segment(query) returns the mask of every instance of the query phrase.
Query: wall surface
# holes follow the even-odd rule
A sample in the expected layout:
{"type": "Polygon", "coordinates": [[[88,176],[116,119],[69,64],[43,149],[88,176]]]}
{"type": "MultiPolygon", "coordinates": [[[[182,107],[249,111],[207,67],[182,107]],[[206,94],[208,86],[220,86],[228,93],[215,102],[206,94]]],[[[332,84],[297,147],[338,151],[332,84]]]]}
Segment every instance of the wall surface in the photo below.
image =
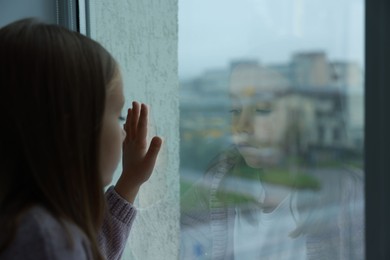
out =
{"type": "Polygon", "coordinates": [[[34,17],[46,22],[51,23],[57,23],[56,10],[56,5],[55,1],[49,0],[33,0],[35,1],[27,0],[15,0],[11,1],[7,0],[0,0],[0,27],[4,26],[9,23],[23,18],[27,18],[34,17]]]}
{"type": "MultiPolygon", "coordinates": [[[[158,160],[156,169],[148,183],[144,184],[135,204],[138,209],[138,215],[133,227],[123,259],[178,259],[179,237],[179,118],[178,93],[177,62],[177,33],[178,29],[177,20],[177,0],[118,0],[114,1],[96,0],[90,0],[91,37],[99,42],[111,52],[121,66],[125,87],[126,105],[130,107],[133,100],[147,103],[151,107],[150,122],[150,136],[157,134],[164,139],[163,149],[158,160]]],[[[120,166],[114,178],[114,182],[119,176],[120,166]]]]}

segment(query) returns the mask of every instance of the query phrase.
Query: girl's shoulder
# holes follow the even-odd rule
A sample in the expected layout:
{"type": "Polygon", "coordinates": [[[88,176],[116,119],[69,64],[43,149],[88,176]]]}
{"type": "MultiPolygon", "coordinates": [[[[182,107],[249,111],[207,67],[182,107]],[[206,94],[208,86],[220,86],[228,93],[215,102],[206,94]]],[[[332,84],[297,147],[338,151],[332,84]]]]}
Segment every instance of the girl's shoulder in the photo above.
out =
{"type": "Polygon", "coordinates": [[[86,236],[76,225],[66,221],[61,221],[53,216],[48,210],[40,206],[34,206],[24,213],[19,222],[14,239],[6,250],[0,256],[1,259],[12,259],[16,260],[21,259],[70,259],[92,259],[88,240],[86,236]]]}
{"type": "Polygon", "coordinates": [[[205,176],[212,176],[220,172],[226,173],[230,171],[236,165],[242,160],[242,158],[235,147],[231,146],[217,154],[214,158],[212,158],[205,172],[205,176]]]}
{"type": "Polygon", "coordinates": [[[362,169],[345,164],[338,167],[332,168],[322,168],[309,170],[311,175],[318,179],[318,181],[325,185],[330,185],[330,188],[334,190],[337,187],[344,189],[349,186],[353,186],[360,187],[364,182],[364,173],[362,169]]]}

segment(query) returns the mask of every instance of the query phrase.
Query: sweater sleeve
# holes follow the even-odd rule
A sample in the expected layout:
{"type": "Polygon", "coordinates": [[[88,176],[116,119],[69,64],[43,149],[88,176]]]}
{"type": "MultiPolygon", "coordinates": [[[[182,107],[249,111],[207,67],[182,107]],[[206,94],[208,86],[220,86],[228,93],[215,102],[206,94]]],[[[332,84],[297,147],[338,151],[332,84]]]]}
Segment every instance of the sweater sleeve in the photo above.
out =
{"type": "MultiPolygon", "coordinates": [[[[320,222],[316,222],[318,228],[313,232],[307,233],[307,251],[308,259],[350,259],[357,260],[364,259],[364,190],[362,173],[355,171],[347,170],[342,172],[338,172],[339,176],[333,184],[327,194],[335,195],[330,202],[335,202],[335,206],[326,208],[325,211],[314,212],[312,215],[318,214],[322,216],[320,222]]],[[[323,203],[318,204],[322,207],[327,205],[323,203]]]]}
{"type": "Polygon", "coordinates": [[[111,186],[107,191],[105,195],[107,200],[108,210],[105,216],[102,228],[99,235],[98,239],[101,251],[105,258],[109,260],[120,259],[122,255],[133,223],[136,215],[136,210],[134,206],[130,203],[124,199],[114,190],[114,186],[111,186]]]}
{"type": "Polygon", "coordinates": [[[341,213],[338,222],[340,230],[341,245],[341,259],[352,259],[357,260],[364,259],[365,255],[364,235],[365,229],[364,225],[365,221],[364,210],[364,190],[363,173],[354,171],[352,177],[343,181],[345,191],[341,199],[341,213]]]}
{"type": "Polygon", "coordinates": [[[90,246],[86,237],[82,231],[78,227],[73,224],[66,222],[62,224],[42,207],[34,207],[27,212],[22,219],[18,227],[15,238],[9,247],[0,254],[0,259],[5,260],[31,260],[35,259],[46,260],[83,260],[92,259],[92,255],[90,250],[90,246]]]}

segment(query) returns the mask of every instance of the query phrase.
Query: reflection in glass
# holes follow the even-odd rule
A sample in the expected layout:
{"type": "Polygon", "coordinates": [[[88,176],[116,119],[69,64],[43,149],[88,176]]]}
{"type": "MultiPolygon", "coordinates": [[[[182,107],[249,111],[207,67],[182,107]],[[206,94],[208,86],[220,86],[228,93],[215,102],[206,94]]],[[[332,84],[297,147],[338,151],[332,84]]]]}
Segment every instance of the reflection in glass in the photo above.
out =
{"type": "Polygon", "coordinates": [[[181,259],[364,259],[364,203],[363,180],[363,69],[357,62],[345,60],[332,61],[325,51],[301,50],[292,54],[288,62],[268,65],[260,63],[257,58],[247,59],[231,59],[229,68],[208,70],[199,76],[182,81],[181,107],[181,259]]]}

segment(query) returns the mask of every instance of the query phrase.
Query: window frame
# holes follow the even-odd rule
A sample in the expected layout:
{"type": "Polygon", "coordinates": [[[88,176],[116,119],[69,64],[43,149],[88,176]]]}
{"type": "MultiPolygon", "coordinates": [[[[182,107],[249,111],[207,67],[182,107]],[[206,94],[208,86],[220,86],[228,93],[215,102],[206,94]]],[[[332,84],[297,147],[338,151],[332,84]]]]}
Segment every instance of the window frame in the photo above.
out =
{"type": "Polygon", "coordinates": [[[78,31],[79,31],[79,20],[80,14],[78,6],[78,0],[56,0],[57,23],[57,24],[65,27],[71,30],[78,31]]]}
{"type": "Polygon", "coordinates": [[[390,49],[390,27],[385,25],[390,25],[390,18],[389,14],[390,6],[390,2],[386,0],[367,0],[365,3],[365,73],[365,214],[366,218],[365,223],[366,259],[390,259],[389,234],[390,225],[389,221],[390,217],[390,190],[387,186],[390,182],[388,159],[390,152],[390,138],[387,136],[390,132],[390,115],[386,112],[390,112],[390,103],[385,100],[390,97],[390,49]]]}
{"type": "Polygon", "coordinates": [[[90,4],[89,0],[56,0],[57,24],[65,27],[71,30],[79,32],[89,37],[90,37],[90,12],[89,8],[90,4]]]}

